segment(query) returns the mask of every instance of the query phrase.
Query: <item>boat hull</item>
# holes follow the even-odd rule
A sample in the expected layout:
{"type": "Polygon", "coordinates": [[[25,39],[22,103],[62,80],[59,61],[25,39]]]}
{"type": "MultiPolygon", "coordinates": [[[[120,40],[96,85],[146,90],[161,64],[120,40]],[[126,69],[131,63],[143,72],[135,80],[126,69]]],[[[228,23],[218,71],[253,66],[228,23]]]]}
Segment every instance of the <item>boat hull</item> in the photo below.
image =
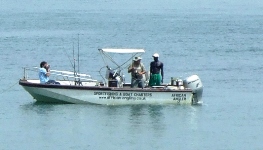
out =
{"type": "Polygon", "coordinates": [[[32,97],[38,101],[42,102],[55,103],[62,103],[85,104],[91,104],[114,105],[121,105],[144,104],[193,104],[193,94],[192,90],[188,89],[182,90],[173,90],[165,88],[166,87],[160,88],[146,88],[142,89],[138,88],[116,88],[93,86],[86,86],[64,85],[51,85],[32,83],[25,81],[21,80],[19,83],[32,97]]]}

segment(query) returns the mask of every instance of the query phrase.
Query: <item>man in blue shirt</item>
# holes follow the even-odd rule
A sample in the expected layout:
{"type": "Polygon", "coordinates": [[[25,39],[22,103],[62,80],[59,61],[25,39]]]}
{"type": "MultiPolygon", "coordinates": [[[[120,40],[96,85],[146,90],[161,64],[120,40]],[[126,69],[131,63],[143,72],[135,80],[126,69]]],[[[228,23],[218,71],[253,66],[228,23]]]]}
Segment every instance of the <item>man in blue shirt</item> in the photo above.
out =
{"type": "Polygon", "coordinates": [[[56,80],[49,80],[50,72],[50,68],[48,67],[50,67],[47,62],[43,61],[40,63],[39,75],[40,83],[43,84],[59,84],[61,83],[54,81],[56,80]]]}

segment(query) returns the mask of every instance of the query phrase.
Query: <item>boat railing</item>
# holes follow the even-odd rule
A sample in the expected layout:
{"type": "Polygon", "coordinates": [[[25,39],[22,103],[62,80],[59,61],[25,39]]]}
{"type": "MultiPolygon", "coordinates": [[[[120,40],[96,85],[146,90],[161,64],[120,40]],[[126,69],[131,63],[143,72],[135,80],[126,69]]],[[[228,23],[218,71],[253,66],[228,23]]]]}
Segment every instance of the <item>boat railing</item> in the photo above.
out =
{"type": "MultiPolygon", "coordinates": [[[[95,82],[97,82],[97,80],[92,79],[91,75],[86,74],[82,73],[73,72],[69,71],[54,70],[50,70],[50,74],[53,76],[55,76],[54,78],[58,79],[56,80],[61,80],[78,81],[95,82]]],[[[23,67],[24,71],[24,74],[23,79],[27,79],[31,78],[28,76],[31,75],[37,77],[38,77],[38,73],[37,72],[39,71],[39,67],[33,67],[33,69],[32,69],[28,67],[23,67]],[[36,74],[34,75],[32,75],[32,72],[36,74]]]]}

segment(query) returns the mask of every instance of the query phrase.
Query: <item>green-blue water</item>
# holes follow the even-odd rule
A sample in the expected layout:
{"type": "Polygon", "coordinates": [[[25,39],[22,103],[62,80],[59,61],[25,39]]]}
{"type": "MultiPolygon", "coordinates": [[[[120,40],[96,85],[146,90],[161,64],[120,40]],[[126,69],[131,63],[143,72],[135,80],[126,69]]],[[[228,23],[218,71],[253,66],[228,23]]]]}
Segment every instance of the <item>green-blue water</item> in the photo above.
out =
{"type": "Polygon", "coordinates": [[[158,1],[129,1],[125,0],[121,1],[86,1],[82,0],[50,1],[37,0],[32,1],[2,0],[0,4],[0,61],[2,68],[0,72],[0,149],[6,150],[17,149],[51,149],[129,149],[133,150],[142,149],[194,149],[210,150],[215,149],[262,149],[263,134],[262,130],[263,118],[262,84],[263,28],[263,3],[255,0],[249,1],[227,1],[223,0],[201,1],[174,1],[170,0],[158,1]],[[35,103],[31,96],[18,85],[18,80],[23,77],[22,67],[37,67],[42,60],[48,61],[53,69],[62,70],[72,69],[71,65],[73,44],[77,51],[78,33],[80,46],[80,72],[91,74],[95,78],[99,77],[98,70],[104,65],[97,49],[106,47],[123,48],[143,48],[147,51],[143,56],[143,62],[148,68],[154,52],[158,52],[165,68],[165,82],[169,82],[170,77],[185,77],[192,74],[197,74],[201,79],[204,86],[203,101],[203,106],[182,106],[178,105],[148,106],[111,106],[89,105],[56,105],[35,103]]]}

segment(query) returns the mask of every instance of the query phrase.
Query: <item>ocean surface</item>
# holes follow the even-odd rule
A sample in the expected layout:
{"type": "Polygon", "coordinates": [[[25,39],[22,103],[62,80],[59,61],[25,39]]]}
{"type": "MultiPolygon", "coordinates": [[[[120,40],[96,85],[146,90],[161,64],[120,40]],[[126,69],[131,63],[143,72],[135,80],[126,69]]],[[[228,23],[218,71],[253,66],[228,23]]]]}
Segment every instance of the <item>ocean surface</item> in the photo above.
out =
{"type": "MultiPolygon", "coordinates": [[[[188,0],[184,1],[174,0],[135,0],[131,1],[125,0],[63,0],[26,0],[22,1],[14,0],[0,0],[0,62],[1,66],[0,77],[0,150],[26,150],[30,149],[47,150],[61,149],[94,150],[114,150],[118,149],[133,150],[236,150],[263,150],[263,87],[262,80],[263,69],[262,65],[263,51],[263,2],[258,0],[232,0],[188,0]],[[81,105],[73,104],[38,104],[18,83],[19,79],[23,77],[23,67],[34,67],[44,60],[50,64],[52,69],[63,70],[72,70],[73,50],[79,51],[79,72],[91,74],[94,79],[100,78],[98,71],[104,65],[97,48],[142,48],[146,50],[142,61],[147,68],[152,60],[152,54],[156,52],[160,54],[160,59],[164,64],[165,77],[164,82],[169,82],[171,77],[186,77],[196,73],[201,79],[204,86],[203,104],[198,106],[184,105],[146,105],[124,106],[81,105]]],[[[125,58],[113,56],[121,60],[125,58]]]]}

